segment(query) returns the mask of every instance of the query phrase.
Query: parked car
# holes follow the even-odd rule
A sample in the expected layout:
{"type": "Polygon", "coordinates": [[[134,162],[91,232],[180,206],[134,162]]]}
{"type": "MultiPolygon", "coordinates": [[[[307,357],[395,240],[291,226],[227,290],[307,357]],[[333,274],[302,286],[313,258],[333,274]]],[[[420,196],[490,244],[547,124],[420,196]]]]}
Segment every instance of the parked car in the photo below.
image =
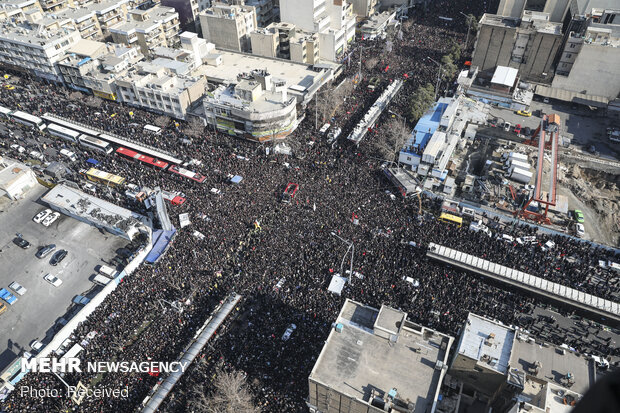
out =
{"type": "Polygon", "coordinates": [[[73,303],[80,305],[84,305],[88,304],[91,300],[90,299],[86,297],[81,295],[77,295],[72,301],[73,301],[73,303]]]}
{"type": "Polygon", "coordinates": [[[51,265],[55,266],[57,265],[65,259],[68,253],[65,249],[61,249],[54,254],[51,259],[50,262],[51,265]]]}
{"type": "Polygon", "coordinates": [[[532,113],[528,111],[522,110],[518,110],[520,111],[515,112],[519,115],[527,117],[531,117],[532,115],[532,113]]]}
{"type": "Polygon", "coordinates": [[[56,212],[52,212],[54,213],[48,215],[42,222],[42,225],[46,227],[48,227],[59,218],[60,214],[61,213],[56,212]]]}
{"type": "Polygon", "coordinates": [[[4,288],[0,289],[0,298],[10,305],[12,305],[19,299],[13,295],[7,290],[7,289],[4,288]]]}
{"type": "Polygon", "coordinates": [[[514,131],[516,134],[520,134],[521,132],[521,126],[522,125],[519,124],[515,125],[514,131]]]}
{"type": "Polygon", "coordinates": [[[575,226],[575,233],[577,237],[582,238],[585,236],[585,230],[584,225],[580,223],[576,223],[575,226]]]}
{"type": "Polygon", "coordinates": [[[59,286],[63,283],[61,282],[63,281],[49,273],[44,276],[44,280],[56,287],[61,287],[59,286]]]}
{"type": "Polygon", "coordinates": [[[505,122],[507,123],[504,123],[503,127],[506,132],[510,131],[511,126],[512,126],[510,122],[505,122]]]}
{"type": "Polygon", "coordinates": [[[528,136],[530,136],[532,132],[531,129],[532,128],[526,127],[524,128],[523,129],[523,135],[528,136]]]}
{"type": "Polygon", "coordinates": [[[579,223],[584,223],[584,216],[582,211],[580,210],[574,210],[574,214],[575,220],[579,223]]]}
{"type": "Polygon", "coordinates": [[[9,288],[19,295],[22,296],[27,292],[27,289],[22,286],[19,283],[15,282],[11,282],[13,283],[9,284],[9,288]]]}
{"type": "Polygon", "coordinates": [[[16,245],[23,249],[27,249],[31,247],[31,243],[30,243],[26,240],[20,237],[16,237],[13,241],[16,245]]]}
{"type": "Polygon", "coordinates": [[[35,256],[40,259],[44,258],[57,248],[55,244],[50,244],[45,246],[44,246],[39,249],[35,256]]]}
{"type": "Polygon", "coordinates": [[[30,344],[31,349],[38,352],[44,346],[41,342],[37,340],[33,340],[30,344]]]}
{"type": "Polygon", "coordinates": [[[45,210],[38,213],[33,219],[34,222],[37,223],[41,223],[46,217],[52,213],[52,210],[50,209],[45,209],[45,210]]]}

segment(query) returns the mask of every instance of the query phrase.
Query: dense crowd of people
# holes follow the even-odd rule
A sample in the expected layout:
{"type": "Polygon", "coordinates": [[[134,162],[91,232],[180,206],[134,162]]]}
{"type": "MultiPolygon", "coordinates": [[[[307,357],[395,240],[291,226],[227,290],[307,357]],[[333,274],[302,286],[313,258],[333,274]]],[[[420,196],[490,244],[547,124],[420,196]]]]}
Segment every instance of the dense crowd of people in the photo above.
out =
{"type": "MultiPolygon", "coordinates": [[[[0,105],[37,114],[50,112],[137,140],[196,161],[192,167],[208,178],[202,184],[162,171],[157,171],[112,154],[107,156],[72,147],[79,159],[67,165],[76,172],[92,156],[102,163],[97,168],[123,176],[133,184],[183,193],[187,202],[168,208],[176,227],[178,213],[189,213],[191,225],[178,231],[171,247],[156,265],[141,265],[72,333],[72,342],[83,343],[82,361],[175,361],[216,306],[233,290],[245,297],[166,401],[162,411],[200,411],[196,392],[209,391],[217,368],[244,371],[258,403],[265,412],[306,412],[307,379],[345,297],[376,307],[386,304],[407,312],[410,320],[456,336],[469,311],[537,332],[546,331],[550,342],[572,346],[578,352],[620,357],[617,343],[605,338],[595,325],[588,325],[590,340],[584,340],[583,330],[564,331],[534,314],[543,305],[540,300],[429,259],[425,253],[430,242],[436,242],[609,299],[618,296],[618,275],[597,265],[599,260],[619,260],[613,253],[567,237],[549,235],[526,225],[508,226],[502,231],[517,236],[536,235],[537,244],[521,245],[502,241],[436,220],[437,202],[424,198],[422,214],[418,209],[418,200],[389,196],[390,186],[380,172],[381,161],[373,157],[368,141],[355,148],[342,144],[332,149],[319,137],[310,118],[303,121],[291,138],[305,156],[265,155],[265,148],[271,145],[246,142],[205,129],[198,138],[191,135],[188,124],[169,122],[160,135],[143,133],[144,124],[157,124],[158,115],[103,100],[96,109],[79,101],[67,101],[68,90],[24,77],[13,92],[0,95],[0,105]],[[353,267],[355,274],[339,296],[326,291],[332,276],[339,271],[347,246],[341,239],[354,243],[353,267]],[[300,189],[291,203],[279,202],[287,182],[296,182],[300,189]],[[281,336],[292,322],[298,327],[287,342],[281,336]],[[244,176],[240,185],[227,184],[228,174],[244,176]],[[543,252],[539,246],[551,239],[557,244],[551,252],[543,252]],[[418,283],[405,282],[406,276],[418,283]]],[[[438,19],[438,15],[461,18],[454,2],[442,1],[425,17],[416,12],[403,27],[403,35],[390,54],[383,53],[385,40],[368,40],[356,46],[343,76],[351,79],[359,68],[352,62],[380,59],[375,67],[364,68],[365,75],[332,121],[347,134],[382,90],[365,88],[370,77],[376,76],[385,84],[408,73],[406,85],[392,105],[403,114],[408,105],[407,96],[419,85],[434,82],[438,68],[425,58],[439,60],[449,47],[449,39],[464,40],[464,24],[438,19]]],[[[4,403],[9,411],[29,412],[67,410],[86,412],[130,411],[138,407],[159,379],[144,373],[81,373],[65,374],[65,382],[108,388],[129,388],[128,398],[86,399],[79,407],[65,397],[54,399],[24,398],[14,391],[4,403]]],[[[6,140],[39,146],[51,158],[68,144],[17,124],[4,122],[14,134],[6,140]]],[[[28,374],[18,385],[63,388],[63,384],[50,374],[28,374]]],[[[125,207],[138,208],[122,191],[99,188],[97,195],[125,207]]],[[[468,1],[465,12],[481,15],[487,3],[468,1]]],[[[28,157],[6,147],[2,151],[18,159],[28,157]]],[[[568,308],[557,310],[570,315],[568,308]]]]}

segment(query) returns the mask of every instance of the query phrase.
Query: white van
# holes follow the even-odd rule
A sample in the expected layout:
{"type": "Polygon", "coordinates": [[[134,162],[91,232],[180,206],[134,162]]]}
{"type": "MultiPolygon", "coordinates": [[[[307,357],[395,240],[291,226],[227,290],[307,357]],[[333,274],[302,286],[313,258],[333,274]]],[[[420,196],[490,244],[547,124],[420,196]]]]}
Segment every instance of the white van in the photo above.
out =
{"type": "Polygon", "coordinates": [[[99,274],[103,275],[111,279],[115,278],[116,274],[117,276],[117,271],[109,267],[104,265],[100,265],[98,270],[99,274]]]}
{"type": "Polygon", "coordinates": [[[43,154],[37,151],[31,151],[29,155],[33,158],[39,160],[43,160],[44,158],[43,154]]]}
{"type": "Polygon", "coordinates": [[[329,123],[327,123],[323,125],[319,131],[319,132],[321,135],[325,135],[331,126],[331,124],[329,123]]]}
{"type": "Polygon", "coordinates": [[[97,273],[93,279],[93,282],[100,285],[105,286],[111,282],[112,281],[111,279],[97,273]]]}
{"type": "Polygon", "coordinates": [[[64,156],[73,162],[75,162],[77,161],[77,157],[74,152],[70,151],[66,149],[61,149],[60,152],[60,154],[64,156]]]}

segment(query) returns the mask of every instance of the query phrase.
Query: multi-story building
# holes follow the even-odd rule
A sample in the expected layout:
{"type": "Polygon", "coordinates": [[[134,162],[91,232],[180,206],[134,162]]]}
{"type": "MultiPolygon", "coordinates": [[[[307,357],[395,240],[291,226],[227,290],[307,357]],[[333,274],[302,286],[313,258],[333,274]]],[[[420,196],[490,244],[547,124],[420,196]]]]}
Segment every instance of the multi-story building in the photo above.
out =
{"type": "Polygon", "coordinates": [[[7,0],[0,3],[0,20],[8,19],[9,18],[13,18],[17,21],[22,21],[27,13],[34,11],[42,12],[42,9],[38,1],[39,0],[7,0]]]}
{"type": "Polygon", "coordinates": [[[548,93],[540,92],[546,96],[557,98],[561,95],[555,91],[563,91],[563,96],[568,96],[571,101],[576,101],[593,106],[605,107],[608,101],[612,101],[620,95],[620,35],[620,24],[609,24],[591,23],[580,32],[569,32],[565,44],[557,65],[554,79],[548,93]]]}
{"type": "Polygon", "coordinates": [[[108,46],[104,43],[90,40],[82,39],[67,51],[67,55],[57,63],[58,67],[64,82],[68,87],[88,93],[92,92],[85,82],[84,78],[89,72],[97,69],[100,63],[98,58],[108,53],[108,46]]]}
{"type": "Polygon", "coordinates": [[[39,0],[39,3],[44,13],[50,13],[58,11],[63,9],[69,6],[73,5],[72,0],[39,0]]]}
{"type": "Polygon", "coordinates": [[[83,80],[86,88],[90,89],[94,95],[109,100],[115,101],[119,100],[116,85],[116,79],[124,75],[134,64],[143,59],[143,55],[139,51],[138,47],[129,48],[118,45],[114,45],[114,49],[98,58],[99,66],[82,75],[83,80]]]}
{"type": "Polygon", "coordinates": [[[95,12],[104,38],[111,38],[110,28],[126,20],[128,9],[128,0],[103,0],[103,1],[89,5],[89,9],[95,12]]]}
{"type": "Polygon", "coordinates": [[[466,408],[477,402],[482,402],[495,411],[518,411],[512,409],[517,405],[530,405],[525,411],[545,412],[556,411],[566,411],[567,405],[574,405],[594,383],[596,376],[597,363],[591,358],[581,356],[567,346],[555,346],[522,330],[506,326],[497,321],[470,313],[461,330],[461,334],[448,373],[462,383],[461,404],[466,408]]]}
{"type": "Polygon", "coordinates": [[[261,28],[251,33],[252,51],[253,54],[266,57],[288,59],[299,63],[316,64],[319,60],[319,37],[317,33],[304,32],[295,28],[295,26],[289,23],[272,23],[265,28],[261,28]]]}
{"type": "Polygon", "coordinates": [[[248,78],[242,79],[235,84],[219,86],[215,91],[207,93],[203,101],[204,110],[208,123],[219,130],[232,135],[242,136],[248,139],[259,141],[266,141],[285,138],[297,127],[297,120],[296,98],[288,95],[286,81],[279,79],[273,79],[268,72],[261,70],[254,70],[248,78]]]}
{"type": "Polygon", "coordinates": [[[246,0],[244,5],[255,7],[256,17],[258,27],[265,27],[276,20],[278,18],[279,14],[278,4],[277,0],[246,0]]]}
{"type": "Polygon", "coordinates": [[[119,24],[109,29],[112,35],[113,42],[131,46],[137,44],[140,48],[142,54],[148,55],[150,50],[155,47],[177,47],[180,43],[179,35],[180,27],[178,14],[173,8],[159,6],[146,10],[133,10],[128,14],[130,21],[119,24]]]}
{"type": "MultiPolygon", "coordinates": [[[[376,0],[351,0],[352,5],[354,14],[361,18],[369,17],[375,14],[378,10],[380,3],[376,0]]],[[[382,1],[380,6],[385,6],[382,1]]]]}
{"type": "Polygon", "coordinates": [[[311,413],[338,413],[361,412],[368,413],[395,412],[434,412],[440,395],[440,389],[447,371],[448,355],[455,338],[407,320],[407,314],[403,312],[384,305],[378,309],[347,299],[334,323],[330,333],[309,377],[309,393],[307,404],[311,413]]]}
{"type": "Polygon", "coordinates": [[[525,80],[550,83],[553,78],[553,61],[562,41],[561,23],[554,23],[549,21],[549,15],[545,13],[525,11],[521,18],[512,18],[489,14],[484,14],[480,21],[475,48],[472,60],[472,66],[478,67],[480,71],[492,70],[499,66],[518,68],[521,78],[525,80]]]}
{"type": "Polygon", "coordinates": [[[256,15],[254,7],[249,6],[229,5],[222,3],[215,3],[213,6],[199,13],[200,25],[202,33],[202,37],[208,41],[215,44],[217,48],[246,52],[251,50],[251,34],[257,27],[256,15]]]}
{"type": "Polygon", "coordinates": [[[330,61],[334,61],[345,52],[355,36],[355,18],[351,4],[343,0],[280,0],[280,13],[281,21],[290,23],[305,31],[319,34],[320,48],[320,58],[330,61]]]}
{"type": "Polygon", "coordinates": [[[203,96],[206,84],[206,79],[202,77],[182,77],[171,74],[166,68],[149,65],[142,68],[133,68],[125,75],[115,80],[119,99],[127,104],[170,116],[177,119],[185,119],[188,107],[203,96]],[[154,70],[148,73],[143,69],[154,70]]]}
{"type": "Polygon", "coordinates": [[[85,7],[83,8],[69,8],[57,13],[57,16],[69,19],[73,22],[76,28],[80,32],[80,36],[84,39],[99,40],[103,40],[103,33],[101,29],[97,15],[94,10],[85,7]]]}
{"type": "Polygon", "coordinates": [[[198,24],[197,17],[200,10],[198,0],[162,0],[160,5],[170,7],[175,9],[179,15],[180,22],[182,27],[196,27],[198,24]]]}
{"type": "Polygon", "coordinates": [[[65,51],[75,44],[81,39],[78,31],[65,28],[58,30],[48,30],[27,24],[17,24],[4,22],[0,24],[0,63],[6,67],[19,71],[24,71],[43,78],[58,82],[63,82],[56,64],[64,55],[65,51]]]}

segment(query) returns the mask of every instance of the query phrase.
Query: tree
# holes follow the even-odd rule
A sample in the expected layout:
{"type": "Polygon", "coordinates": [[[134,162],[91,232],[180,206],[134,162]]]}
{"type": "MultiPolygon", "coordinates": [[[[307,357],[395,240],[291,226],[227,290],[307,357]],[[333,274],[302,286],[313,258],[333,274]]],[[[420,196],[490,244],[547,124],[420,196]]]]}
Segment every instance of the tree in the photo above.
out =
{"type": "Polygon", "coordinates": [[[458,67],[454,63],[453,59],[451,55],[446,55],[441,58],[442,68],[442,72],[441,74],[442,80],[447,80],[452,79],[455,75],[458,67]]]}
{"type": "Polygon", "coordinates": [[[161,115],[156,118],[154,122],[155,124],[155,126],[157,126],[161,128],[165,128],[169,123],[170,122],[170,118],[169,117],[165,115],[161,115]]]}
{"type": "Polygon", "coordinates": [[[374,140],[375,146],[376,149],[382,158],[386,160],[392,161],[399,149],[403,147],[410,134],[410,132],[404,121],[396,118],[392,118],[384,123],[381,128],[378,139],[374,140]]]}
{"type": "Polygon", "coordinates": [[[205,127],[203,121],[199,117],[192,116],[187,122],[185,126],[184,131],[188,136],[196,137],[200,137],[203,133],[205,127]]]}
{"type": "Polygon", "coordinates": [[[417,89],[413,95],[411,103],[410,114],[410,120],[415,123],[426,111],[433,103],[435,99],[435,89],[433,85],[428,82],[425,86],[421,86],[417,89]]]}
{"type": "Polygon", "coordinates": [[[189,411],[199,413],[260,413],[261,409],[254,404],[253,397],[248,387],[245,376],[241,373],[236,371],[228,372],[218,369],[214,383],[215,388],[209,399],[203,386],[197,386],[194,390],[192,395],[188,401],[189,411]]]}

